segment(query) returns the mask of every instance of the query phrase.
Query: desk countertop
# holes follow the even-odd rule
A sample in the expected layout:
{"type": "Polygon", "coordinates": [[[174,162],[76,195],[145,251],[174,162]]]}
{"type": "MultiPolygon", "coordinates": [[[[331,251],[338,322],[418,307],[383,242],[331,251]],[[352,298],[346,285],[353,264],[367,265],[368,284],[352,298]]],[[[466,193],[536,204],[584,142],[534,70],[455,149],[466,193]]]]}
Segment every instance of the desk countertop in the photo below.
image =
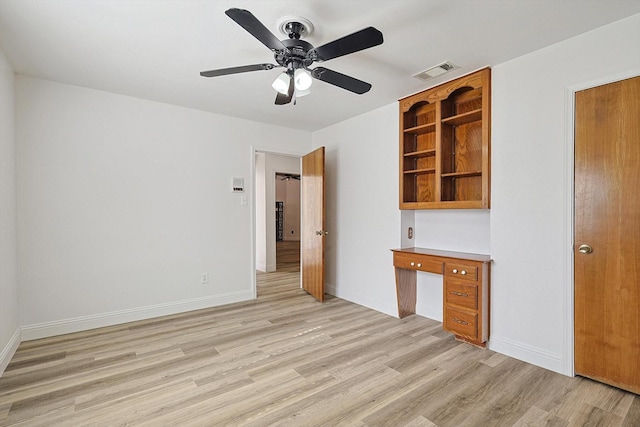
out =
{"type": "Polygon", "coordinates": [[[397,252],[409,253],[433,256],[445,258],[462,259],[487,263],[492,261],[490,255],[459,252],[417,247],[412,247],[408,248],[404,248],[392,249],[392,251],[397,252]]]}

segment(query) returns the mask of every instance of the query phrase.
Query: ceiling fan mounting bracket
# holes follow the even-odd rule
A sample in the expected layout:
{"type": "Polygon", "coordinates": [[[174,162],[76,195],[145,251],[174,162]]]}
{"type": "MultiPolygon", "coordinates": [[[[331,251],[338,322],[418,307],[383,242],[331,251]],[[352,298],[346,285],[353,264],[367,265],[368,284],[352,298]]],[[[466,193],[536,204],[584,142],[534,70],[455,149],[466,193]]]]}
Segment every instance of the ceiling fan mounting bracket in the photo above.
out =
{"type": "Polygon", "coordinates": [[[291,22],[287,23],[285,28],[288,32],[288,35],[290,39],[300,39],[301,35],[304,31],[304,27],[301,23],[297,22],[291,22]]]}
{"type": "Polygon", "coordinates": [[[279,18],[276,23],[279,31],[283,36],[289,38],[295,38],[297,39],[308,36],[313,33],[314,27],[310,20],[300,16],[289,15],[279,18]]]}

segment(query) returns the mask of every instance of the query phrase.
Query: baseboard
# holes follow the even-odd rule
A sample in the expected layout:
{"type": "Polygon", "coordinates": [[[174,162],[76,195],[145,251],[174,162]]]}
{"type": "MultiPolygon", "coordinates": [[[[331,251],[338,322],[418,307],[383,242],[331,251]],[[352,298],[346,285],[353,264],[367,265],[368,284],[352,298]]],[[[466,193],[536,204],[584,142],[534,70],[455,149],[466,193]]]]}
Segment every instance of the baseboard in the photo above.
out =
{"type": "Polygon", "coordinates": [[[17,329],[12,336],[9,341],[0,353],[0,377],[3,373],[11,360],[17,349],[21,341],[21,330],[17,329]]]}
{"type": "Polygon", "coordinates": [[[325,293],[333,296],[337,296],[336,293],[336,289],[335,285],[325,283],[325,293]]]}
{"type": "Polygon", "coordinates": [[[565,372],[565,364],[562,356],[558,354],[523,343],[501,337],[491,336],[486,348],[532,364],[561,374],[571,376],[571,375],[565,372]]]}
{"type": "Polygon", "coordinates": [[[274,264],[265,264],[257,263],[256,266],[256,270],[267,273],[276,271],[276,265],[274,264]]]}
{"type": "Polygon", "coordinates": [[[244,291],[168,303],[111,312],[87,316],[29,325],[21,327],[22,341],[26,341],[60,335],[141,320],[218,306],[233,303],[250,300],[254,298],[251,290],[244,291]]]}

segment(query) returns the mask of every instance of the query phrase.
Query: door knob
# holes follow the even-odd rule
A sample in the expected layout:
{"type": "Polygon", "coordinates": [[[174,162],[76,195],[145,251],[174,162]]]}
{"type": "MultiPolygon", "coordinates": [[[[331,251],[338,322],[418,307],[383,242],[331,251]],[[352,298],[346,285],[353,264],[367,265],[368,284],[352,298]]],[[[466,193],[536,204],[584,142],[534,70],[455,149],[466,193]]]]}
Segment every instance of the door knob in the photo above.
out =
{"type": "Polygon", "coordinates": [[[583,254],[589,254],[593,252],[593,250],[591,246],[586,244],[583,244],[579,246],[578,251],[583,254]]]}
{"type": "Polygon", "coordinates": [[[328,235],[328,231],[320,230],[319,230],[315,232],[316,235],[320,235],[320,236],[324,235],[328,235]]]}

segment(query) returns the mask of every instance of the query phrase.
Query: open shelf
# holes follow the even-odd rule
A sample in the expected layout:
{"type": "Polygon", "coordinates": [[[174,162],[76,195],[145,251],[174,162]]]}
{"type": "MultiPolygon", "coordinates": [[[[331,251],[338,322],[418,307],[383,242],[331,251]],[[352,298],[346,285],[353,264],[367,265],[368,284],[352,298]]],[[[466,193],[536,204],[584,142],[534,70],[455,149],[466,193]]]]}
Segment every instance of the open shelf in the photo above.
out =
{"type": "Polygon", "coordinates": [[[400,209],[489,209],[490,203],[490,69],[486,68],[400,100],[400,209]]]}
{"type": "Polygon", "coordinates": [[[428,123],[423,125],[415,126],[410,128],[404,129],[404,133],[416,135],[428,133],[436,131],[435,130],[435,124],[433,121],[432,123],[428,123]]]}
{"type": "Polygon", "coordinates": [[[406,174],[415,174],[415,175],[431,173],[435,173],[435,168],[425,168],[421,169],[407,170],[402,173],[406,174]]]}
{"type": "Polygon", "coordinates": [[[482,171],[469,171],[465,172],[461,172],[447,173],[440,174],[442,178],[456,178],[469,177],[480,176],[482,175],[482,171]]]}
{"type": "Polygon", "coordinates": [[[429,150],[424,150],[412,152],[404,153],[404,157],[419,158],[427,157],[436,155],[436,150],[434,149],[427,149],[429,150]]]}
{"type": "Polygon", "coordinates": [[[451,126],[458,126],[482,120],[482,109],[478,109],[442,119],[442,123],[451,126]]]}

